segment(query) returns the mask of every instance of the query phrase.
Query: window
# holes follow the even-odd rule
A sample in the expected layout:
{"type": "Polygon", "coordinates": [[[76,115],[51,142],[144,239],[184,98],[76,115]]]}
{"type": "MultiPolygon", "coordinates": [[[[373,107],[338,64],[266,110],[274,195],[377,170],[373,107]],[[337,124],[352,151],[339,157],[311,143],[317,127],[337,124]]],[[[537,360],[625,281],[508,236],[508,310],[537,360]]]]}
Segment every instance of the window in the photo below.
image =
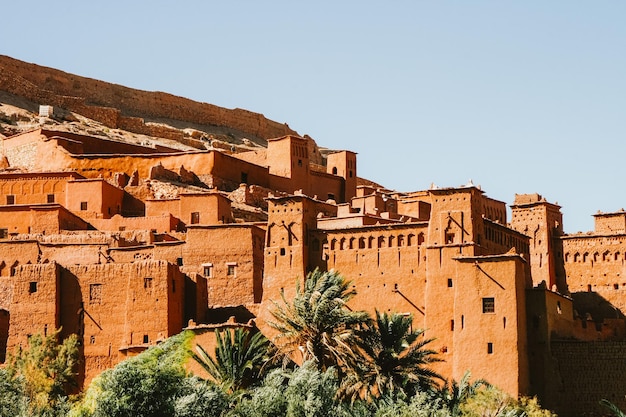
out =
{"type": "Polygon", "coordinates": [[[280,248],[280,254],[281,256],[285,256],[286,252],[285,248],[280,248]]]}
{"type": "Polygon", "coordinates": [[[90,304],[100,304],[102,299],[102,284],[90,284],[89,296],[89,300],[90,304]]]}
{"type": "Polygon", "coordinates": [[[183,259],[182,257],[178,257],[176,261],[178,267],[179,266],[183,266],[183,259]]]}
{"type": "Polygon", "coordinates": [[[14,205],[15,203],[15,195],[7,195],[6,198],[6,204],[9,205],[14,205]]]}
{"type": "Polygon", "coordinates": [[[149,343],[149,336],[147,335],[143,335],[143,343],[145,344],[149,343]]]}
{"type": "Polygon", "coordinates": [[[37,292],[38,283],[36,282],[30,282],[29,285],[29,293],[33,293],[37,292]]]}
{"type": "Polygon", "coordinates": [[[487,345],[487,353],[489,354],[493,354],[493,344],[492,342],[488,342],[487,345]]]}
{"type": "Polygon", "coordinates": [[[55,201],[55,195],[53,194],[48,194],[47,197],[47,203],[54,203],[55,201]]]}
{"type": "Polygon", "coordinates": [[[191,215],[191,224],[199,224],[200,222],[200,213],[198,212],[192,212],[191,215]]]}
{"type": "Polygon", "coordinates": [[[148,277],[144,278],[144,288],[147,289],[152,288],[152,284],[153,278],[151,277],[148,277]]]}
{"type": "Polygon", "coordinates": [[[209,263],[210,264],[203,264],[203,273],[204,277],[209,278],[211,278],[213,274],[212,275],[213,265],[209,263]]]}
{"type": "Polygon", "coordinates": [[[81,202],[80,205],[80,210],[82,211],[86,211],[88,207],[88,203],[86,202],[81,202]]]}
{"type": "Polygon", "coordinates": [[[447,281],[447,286],[450,288],[454,287],[453,286],[453,282],[452,278],[448,278],[447,281]]]}
{"type": "Polygon", "coordinates": [[[454,243],[455,235],[454,233],[446,233],[445,238],[446,245],[447,244],[452,244],[454,243]]]}
{"type": "Polygon", "coordinates": [[[3,239],[8,238],[8,229],[4,228],[0,228],[0,239],[3,239]]]}
{"type": "Polygon", "coordinates": [[[227,263],[227,275],[230,276],[235,276],[236,274],[236,263],[227,263]]]}
{"type": "Polygon", "coordinates": [[[495,299],[492,297],[486,297],[482,299],[482,307],[483,313],[495,313],[495,299]]]}
{"type": "Polygon", "coordinates": [[[298,159],[298,166],[301,167],[302,165],[302,160],[300,159],[298,159]]]}

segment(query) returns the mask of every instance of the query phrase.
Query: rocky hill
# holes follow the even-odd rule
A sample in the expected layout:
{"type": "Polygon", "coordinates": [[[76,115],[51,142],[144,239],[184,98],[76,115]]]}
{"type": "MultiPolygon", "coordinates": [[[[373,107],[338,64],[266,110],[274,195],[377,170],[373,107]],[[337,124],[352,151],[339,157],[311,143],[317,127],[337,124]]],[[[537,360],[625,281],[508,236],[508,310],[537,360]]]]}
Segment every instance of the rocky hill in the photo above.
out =
{"type": "MultiPolygon", "coordinates": [[[[154,142],[163,143],[171,147],[205,149],[218,148],[233,152],[265,146],[268,138],[299,134],[286,125],[267,119],[261,114],[242,109],[228,109],[160,92],[148,92],[67,73],[62,71],[17,60],[0,54],[0,137],[5,137],[46,124],[55,125],[55,129],[66,129],[74,132],[138,143],[154,142]],[[54,107],[54,118],[39,119],[39,105],[49,105],[54,107]]],[[[323,157],[312,138],[309,148],[312,162],[322,164],[323,157]]]]}

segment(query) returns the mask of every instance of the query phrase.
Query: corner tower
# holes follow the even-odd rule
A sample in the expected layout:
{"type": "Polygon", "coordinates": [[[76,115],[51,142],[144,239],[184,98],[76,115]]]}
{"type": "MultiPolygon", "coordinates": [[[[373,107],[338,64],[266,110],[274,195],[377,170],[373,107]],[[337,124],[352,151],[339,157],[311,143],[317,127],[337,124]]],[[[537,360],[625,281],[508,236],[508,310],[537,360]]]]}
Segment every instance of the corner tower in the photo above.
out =
{"type": "Polygon", "coordinates": [[[557,267],[557,257],[562,257],[562,251],[559,237],[563,235],[562,214],[558,205],[547,202],[540,194],[516,194],[514,202],[511,206],[512,212],[511,227],[530,238],[530,262],[533,286],[535,287],[544,281],[549,289],[556,288],[560,293],[567,294],[567,287],[565,277],[557,267]]]}

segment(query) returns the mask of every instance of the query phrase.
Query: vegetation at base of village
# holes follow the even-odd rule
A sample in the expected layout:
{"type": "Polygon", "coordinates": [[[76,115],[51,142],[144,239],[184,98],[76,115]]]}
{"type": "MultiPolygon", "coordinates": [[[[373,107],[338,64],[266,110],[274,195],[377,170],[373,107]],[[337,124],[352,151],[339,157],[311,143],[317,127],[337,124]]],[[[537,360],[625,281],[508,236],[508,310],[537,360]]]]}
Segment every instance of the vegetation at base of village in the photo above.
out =
{"type": "Polygon", "coordinates": [[[273,327],[279,331],[275,349],[261,333],[242,328],[215,332],[217,345],[213,356],[200,347],[192,351],[192,332],[183,332],[104,372],[80,395],[69,395],[75,386],[79,342],[74,335],[57,344],[58,332],[47,337],[31,336],[27,349],[19,350],[9,359],[7,368],[0,370],[0,416],[145,417],[159,416],[188,417],[327,417],[412,417],[416,416],[445,417],[512,417],[516,416],[551,417],[552,413],[539,407],[535,399],[514,399],[482,380],[471,382],[469,372],[459,381],[447,381],[431,370],[431,365],[439,360],[420,330],[411,330],[411,318],[392,313],[376,312],[376,318],[348,309],[345,304],[354,294],[349,283],[336,273],[316,271],[308,275],[303,286],[298,286],[293,300],[275,304],[273,327]],[[187,360],[196,360],[207,372],[207,380],[189,374],[185,367],[187,360]],[[290,358],[303,361],[301,365],[295,364],[290,358]]]}

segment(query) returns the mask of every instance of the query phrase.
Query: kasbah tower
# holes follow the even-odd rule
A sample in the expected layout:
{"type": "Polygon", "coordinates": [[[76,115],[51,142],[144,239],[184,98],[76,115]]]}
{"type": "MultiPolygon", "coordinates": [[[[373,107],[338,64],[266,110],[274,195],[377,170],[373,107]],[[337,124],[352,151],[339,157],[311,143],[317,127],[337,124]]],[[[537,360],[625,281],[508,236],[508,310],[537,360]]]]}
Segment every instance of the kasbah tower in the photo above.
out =
{"type": "Polygon", "coordinates": [[[221,146],[218,141],[186,136],[172,128],[150,125],[110,103],[105,107],[84,104],[87,91],[55,91],[42,88],[46,76],[54,75],[62,87],[64,79],[80,79],[84,87],[93,81],[1,57],[0,90],[90,117],[111,129],[124,129],[170,140],[159,145],[124,141],[54,128],[37,127],[2,138],[0,161],[0,362],[33,333],[48,333],[61,326],[63,337],[75,332],[81,340],[82,382],[86,384],[100,372],[186,328],[195,332],[198,343],[211,343],[214,329],[251,325],[272,336],[268,323],[274,300],[294,296],[296,283],[316,268],[338,271],[352,283],[357,293],[349,308],[399,312],[413,317],[415,327],[423,328],[443,360],[434,370],[457,381],[468,370],[514,395],[537,395],[544,406],[565,416],[594,411],[601,397],[626,408],[626,334],[624,316],[626,305],[626,211],[596,214],[593,232],[565,235],[560,207],[538,194],[514,194],[509,220],[506,203],[492,199],[475,184],[398,193],[358,177],[356,153],[347,150],[322,152],[312,139],[254,113],[220,108],[109,85],[98,87],[135,95],[135,103],[159,101],[173,118],[226,124],[265,139],[266,146],[221,146]]]}

